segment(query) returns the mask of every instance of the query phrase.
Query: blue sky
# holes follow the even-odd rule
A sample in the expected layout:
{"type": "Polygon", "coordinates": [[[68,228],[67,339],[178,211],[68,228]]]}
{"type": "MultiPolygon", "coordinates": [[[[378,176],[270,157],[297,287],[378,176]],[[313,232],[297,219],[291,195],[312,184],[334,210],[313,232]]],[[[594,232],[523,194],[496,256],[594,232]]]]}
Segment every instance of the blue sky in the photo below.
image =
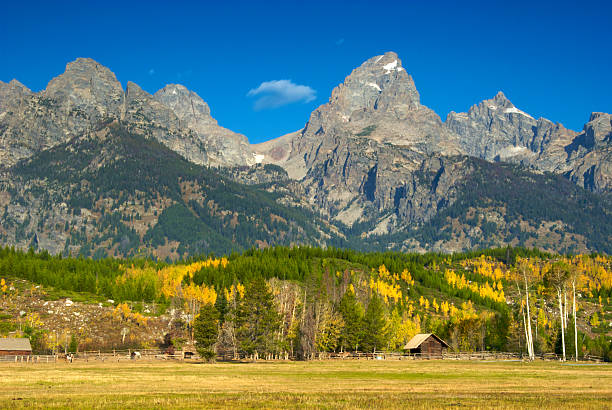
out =
{"type": "Polygon", "coordinates": [[[198,93],[210,105],[213,116],[224,126],[247,135],[252,142],[264,141],[298,129],[304,125],[313,109],[327,101],[332,89],[366,59],[390,50],[397,52],[417,85],[423,103],[445,118],[449,110],[461,111],[501,90],[518,107],[536,117],[542,116],[580,130],[592,111],[612,112],[612,7],[609,1],[554,2],[492,1],[447,2],[401,1],[258,1],[96,2],[83,0],[78,2],[2,2],[0,32],[0,81],[16,78],[35,91],[43,89],[51,78],[62,73],[67,62],[79,57],[90,57],[109,67],[123,84],[133,80],[151,94],[168,83],[181,83],[198,93]]]}

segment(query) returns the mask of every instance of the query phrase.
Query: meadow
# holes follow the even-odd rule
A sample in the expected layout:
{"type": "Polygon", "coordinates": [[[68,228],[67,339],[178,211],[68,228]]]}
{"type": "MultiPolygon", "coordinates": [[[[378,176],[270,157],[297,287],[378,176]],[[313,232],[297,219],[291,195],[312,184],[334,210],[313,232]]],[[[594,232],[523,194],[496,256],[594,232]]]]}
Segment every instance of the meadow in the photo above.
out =
{"type": "Polygon", "coordinates": [[[612,401],[612,366],[605,364],[579,364],[552,362],[520,362],[398,361],[347,360],[337,361],[232,363],[209,364],[176,362],[67,363],[37,364],[1,364],[0,369],[0,408],[288,408],[435,408],[456,406],[478,408],[610,408],[612,401]]]}

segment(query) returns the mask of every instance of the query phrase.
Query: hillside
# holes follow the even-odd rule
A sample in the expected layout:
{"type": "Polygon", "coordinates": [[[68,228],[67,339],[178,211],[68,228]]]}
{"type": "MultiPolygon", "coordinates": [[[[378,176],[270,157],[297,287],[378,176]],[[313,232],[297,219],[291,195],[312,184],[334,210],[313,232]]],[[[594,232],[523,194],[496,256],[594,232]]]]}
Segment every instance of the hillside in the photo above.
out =
{"type": "MultiPolygon", "coordinates": [[[[612,198],[608,195],[599,195],[588,192],[558,175],[550,173],[534,173],[516,165],[501,163],[492,163],[474,158],[457,157],[444,159],[438,172],[421,172],[417,174],[415,183],[436,192],[449,176],[457,173],[459,168],[462,176],[449,187],[444,188],[449,194],[446,200],[437,195],[438,203],[431,204],[437,208],[431,210],[431,219],[415,224],[402,225],[391,234],[368,235],[367,245],[359,235],[349,245],[361,250],[376,249],[428,250],[443,251],[453,250],[458,252],[502,245],[540,248],[552,252],[577,253],[595,250],[611,254],[612,212],[612,198]]],[[[393,221],[402,221],[410,217],[401,206],[401,197],[396,196],[396,206],[387,212],[386,219],[393,221]]],[[[364,232],[376,232],[377,226],[371,223],[362,223],[354,225],[347,233],[347,237],[364,232]]]]}
{"type": "Polygon", "coordinates": [[[22,247],[34,246],[59,253],[98,257],[108,255],[122,256],[149,255],[162,258],[213,252],[222,253],[272,244],[321,243],[328,237],[328,225],[302,209],[281,205],[276,201],[283,193],[272,194],[225,179],[210,169],[189,162],[154,139],[131,133],[121,123],[111,122],[102,125],[95,131],[41,152],[16,164],[4,175],[0,188],[3,210],[0,240],[5,243],[14,243],[22,247]]]}
{"type": "Polygon", "coordinates": [[[216,346],[217,352],[289,353],[293,356],[307,358],[320,352],[398,350],[416,333],[433,332],[449,342],[453,350],[493,350],[525,352],[526,317],[532,322],[534,352],[561,352],[559,302],[555,285],[561,287],[567,356],[573,356],[572,277],[576,278],[577,327],[579,331],[579,355],[592,354],[612,358],[611,331],[612,262],[609,257],[589,256],[563,257],[530,250],[508,248],[448,256],[436,254],[362,253],[347,250],[311,248],[272,248],[232,254],[228,257],[199,259],[170,265],[143,260],[99,260],[52,257],[46,253],[22,253],[7,249],[0,250],[0,270],[3,274],[1,308],[3,334],[15,334],[21,322],[21,331],[35,338],[40,352],[52,348],[45,336],[59,332],[91,349],[97,345],[116,348],[169,344],[167,339],[189,339],[188,327],[202,306],[213,306],[219,315],[219,334],[216,346]],[[554,272],[566,272],[562,282],[553,282],[554,272]],[[120,332],[124,326],[133,335],[127,342],[120,332]],[[529,316],[526,311],[525,288],[529,291],[529,316]],[[261,332],[255,342],[248,337],[251,331],[261,332]],[[102,322],[114,319],[118,324],[110,328],[102,322]],[[258,330],[251,327],[256,323],[263,323],[258,330]]]}

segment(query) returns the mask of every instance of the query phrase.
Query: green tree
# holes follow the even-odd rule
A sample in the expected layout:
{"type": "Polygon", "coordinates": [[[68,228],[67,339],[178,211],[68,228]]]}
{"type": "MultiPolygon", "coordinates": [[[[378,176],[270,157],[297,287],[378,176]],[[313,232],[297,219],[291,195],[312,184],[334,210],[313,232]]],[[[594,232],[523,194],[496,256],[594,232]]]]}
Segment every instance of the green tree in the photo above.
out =
{"type": "Polygon", "coordinates": [[[266,354],[273,353],[279,343],[277,336],[281,321],[280,316],[276,309],[273,296],[266,283],[261,277],[248,283],[245,289],[245,295],[238,305],[236,314],[237,334],[237,338],[241,348],[246,352],[252,354],[256,352],[259,354],[266,354]]]}
{"type": "Polygon", "coordinates": [[[366,310],[362,323],[362,331],[363,331],[361,344],[362,350],[368,352],[383,348],[387,343],[387,322],[385,316],[385,307],[382,301],[378,295],[374,293],[366,310]]]}
{"type": "Polygon", "coordinates": [[[210,304],[206,304],[201,307],[199,314],[196,317],[193,324],[194,338],[196,342],[196,347],[200,356],[208,360],[214,359],[215,355],[214,346],[217,340],[218,334],[219,313],[214,305],[210,304]]]}
{"type": "Polygon", "coordinates": [[[361,340],[361,336],[362,332],[361,327],[364,313],[363,308],[357,300],[353,291],[350,289],[345,292],[339,304],[339,310],[345,323],[340,336],[340,344],[343,350],[351,351],[352,350],[358,350],[361,340]]]}
{"type": "Polygon", "coordinates": [[[74,353],[76,353],[78,349],[78,341],[76,336],[73,332],[73,334],[71,334],[71,337],[69,345],[69,352],[74,353]]]}

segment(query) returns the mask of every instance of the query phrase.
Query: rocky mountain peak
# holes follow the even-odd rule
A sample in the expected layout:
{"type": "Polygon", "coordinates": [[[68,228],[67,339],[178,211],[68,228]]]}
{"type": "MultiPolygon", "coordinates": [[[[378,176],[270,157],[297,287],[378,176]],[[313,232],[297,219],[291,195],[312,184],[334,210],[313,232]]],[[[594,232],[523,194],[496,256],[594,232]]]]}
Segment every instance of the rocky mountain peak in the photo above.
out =
{"type": "MultiPolygon", "coordinates": [[[[533,157],[533,152],[540,152],[543,148],[538,136],[537,126],[538,122],[533,117],[517,108],[505,95],[501,90],[493,98],[482,101],[472,106],[467,113],[458,113],[452,112],[447,116],[446,127],[459,136],[459,140],[462,148],[467,154],[489,160],[508,160],[513,158],[522,161],[529,157],[533,157]]],[[[549,121],[544,119],[540,123],[546,122],[545,126],[548,130],[553,124],[549,121]]]]}
{"type": "Polygon", "coordinates": [[[15,101],[20,99],[25,96],[31,95],[33,93],[28,88],[15,79],[12,79],[9,83],[5,83],[0,80],[0,113],[6,110],[7,107],[15,101]]]}
{"type": "Polygon", "coordinates": [[[144,98],[151,97],[151,95],[145,91],[137,84],[131,81],[127,81],[126,89],[125,93],[128,101],[140,98],[144,98]]]}
{"type": "MultiPolygon", "coordinates": [[[[364,166],[374,160],[370,152],[352,152],[354,143],[376,147],[380,144],[401,146],[419,153],[447,153],[452,155],[460,153],[456,137],[445,128],[439,116],[429,108],[420,104],[420,98],[412,77],[406,72],[398,55],[392,51],[370,58],[352,71],[332,92],[329,102],[318,107],[311,115],[308,122],[302,132],[291,134],[290,139],[284,138],[273,145],[257,147],[257,151],[265,156],[265,161],[271,161],[286,167],[292,175],[305,175],[312,169],[329,160],[336,164],[345,163],[347,169],[352,162],[359,162],[364,166]],[[341,151],[347,157],[329,159],[341,151]],[[275,151],[262,151],[265,147],[275,151]]],[[[356,181],[347,182],[346,170],[338,180],[348,186],[356,181]]]]}
{"type": "Polygon", "coordinates": [[[495,106],[500,107],[515,107],[501,90],[490,100],[486,101],[494,104],[495,106]]]}
{"type": "Polygon", "coordinates": [[[535,122],[534,118],[525,112],[518,109],[505,95],[501,90],[491,99],[482,101],[481,103],[471,108],[470,112],[485,111],[490,112],[491,115],[502,116],[507,117],[505,116],[519,115],[523,117],[523,120],[532,120],[535,122]]]}
{"type": "Polygon", "coordinates": [[[90,102],[105,106],[108,105],[113,105],[122,100],[123,92],[122,87],[115,75],[110,69],[90,58],[79,58],[74,61],[67,64],[65,72],[59,76],[50,81],[44,93],[48,97],[60,99],[66,98],[74,100],[80,100],[84,102],[90,102]]]}
{"type": "Polygon", "coordinates": [[[600,112],[593,112],[590,116],[589,121],[584,127],[584,131],[589,139],[591,139],[595,145],[612,142],[612,114],[600,112]]]}
{"type": "Polygon", "coordinates": [[[565,147],[571,166],[568,178],[577,184],[595,192],[612,192],[612,114],[599,112],[595,112],[590,115],[589,121],[585,125],[583,131],[575,137],[571,144],[565,147]]]}
{"type": "Polygon", "coordinates": [[[216,120],[212,117],[208,104],[196,93],[179,84],[168,84],[154,94],[154,99],[161,104],[174,112],[180,121],[180,127],[192,130],[206,149],[209,165],[217,166],[240,165],[253,165],[256,161],[255,157],[245,136],[219,126],[216,120]]]}
{"type": "Polygon", "coordinates": [[[17,90],[21,91],[25,94],[29,94],[32,93],[31,90],[24,85],[16,79],[12,79],[10,82],[6,83],[0,81],[0,89],[6,89],[17,90]]]}
{"type": "Polygon", "coordinates": [[[589,122],[593,121],[602,116],[608,115],[608,114],[601,112],[593,112],[590,114],[589,121],[589,122]]]}
{"type": "Polygon", "coordinates": [[[419,106],[419,95],[411,76],[407,74],[397,54],[393,52],[388,52],[383,55],[376,56],[369,59],[360,66],[353,70],[351,74],[346,77],[345,81],[333,90],[329,103],[330,107],[334,109],[341,118],[348,120],[355,111],[377,111],[382,112],[392,109],[403,111],[414,109],[419,106]]]}
{"type": "MultiPolygon", "coordinates": [[[[126,99],[124,119],[133,126],[138,125],[139,132],[145,134],[152,129],[156,129],[162,133],[174,133],[179,127],[179,120],[173,111],[154,99],[152,95],[145,91],[138,85],[128,80],[125,94],[126,99]]],[[[155,137],[159,139],[163,137],[159,136],[155,137]]]]}
{"type": "Polygon", "coordinates": [[[198,121],[217,122],[210,116],[210,109],[207,103],[196,93],[179,84],[168,84],[153,95],[155,99],[173,110],[181,120],[183,122],[188,125],[197,123],[198,121]]]}
{"type": "Polygon", "coordinates": [[[67,113],[73,126],[69,126],[75,133],[69,132],[70,135],[75,135],[87,128],[84,123],[97,122],[100,118],[119,117],[123,106],[124,94],[123,88],[112,71],[94,60],[89,58],[80,58],[67,64],[65,72],[51,80],[46,89],[41,93],[41,97],[53,99],[52,104],[59,108],[61,112],[67,113]]]}

